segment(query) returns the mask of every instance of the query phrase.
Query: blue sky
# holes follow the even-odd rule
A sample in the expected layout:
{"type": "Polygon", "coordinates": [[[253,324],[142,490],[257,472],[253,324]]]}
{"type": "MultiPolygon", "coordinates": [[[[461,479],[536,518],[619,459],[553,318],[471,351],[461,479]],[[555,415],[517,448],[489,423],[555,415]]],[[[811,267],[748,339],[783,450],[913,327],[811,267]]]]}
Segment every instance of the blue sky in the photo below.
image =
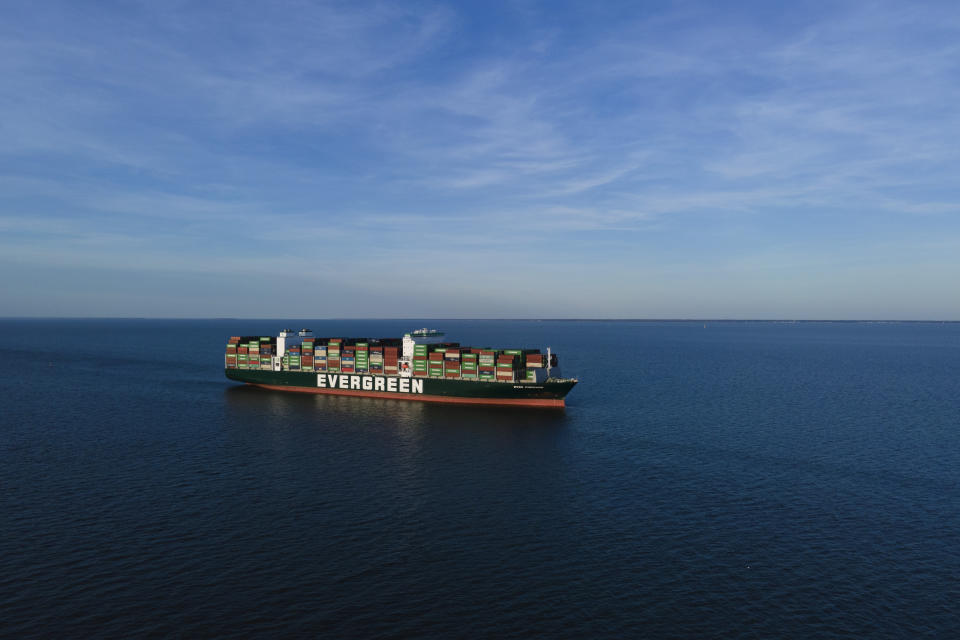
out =
{"type": "Polygon", "coordinates": [[[398,317],[827,318],[960,319],[960,5],[950,2],[757,2],[207,3],[172,2],[4,2],[0,42],[0,315],[204,317],[398,317]]]}

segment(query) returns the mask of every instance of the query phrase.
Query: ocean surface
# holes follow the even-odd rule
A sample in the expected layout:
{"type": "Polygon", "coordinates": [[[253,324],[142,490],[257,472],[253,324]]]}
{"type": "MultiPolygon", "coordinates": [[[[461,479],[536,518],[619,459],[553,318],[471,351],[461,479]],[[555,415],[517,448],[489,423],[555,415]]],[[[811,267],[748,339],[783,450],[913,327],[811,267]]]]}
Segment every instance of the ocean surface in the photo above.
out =
{"type": "Polygon", "coordinates": [[[646,638],[946,638],[960,635],[960,324],[893,323],[120,320],[1,320],[0,390],[0,636],[16,638],[325,636],[359,638],[451,637],[646,638]],[[390,336],[424,325],[437,326],[462,344],[554,348],[566,375],[581,378],[563,410],[477,408],[273,392],[235,385],[222,376],[226,337],[310,326],[317,335],[390,336]]]}

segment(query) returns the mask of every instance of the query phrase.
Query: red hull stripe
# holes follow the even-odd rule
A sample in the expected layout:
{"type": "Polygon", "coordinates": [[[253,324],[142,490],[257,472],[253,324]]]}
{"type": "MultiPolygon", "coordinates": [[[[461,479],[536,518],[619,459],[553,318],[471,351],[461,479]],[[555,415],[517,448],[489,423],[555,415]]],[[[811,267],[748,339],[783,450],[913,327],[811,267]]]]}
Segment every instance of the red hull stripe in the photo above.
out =
{"type": "Polygon", "coordinates": [[[272,390],[331,395],[339,395],[413,401],[455,404],[490,405],[513,406],[552,407],[565,407],[565,399],[526,399],[476,398],[443,396],[419,394],[399,394],[384,392],[315,388],[247,383],[253,386],[272,390]]]}

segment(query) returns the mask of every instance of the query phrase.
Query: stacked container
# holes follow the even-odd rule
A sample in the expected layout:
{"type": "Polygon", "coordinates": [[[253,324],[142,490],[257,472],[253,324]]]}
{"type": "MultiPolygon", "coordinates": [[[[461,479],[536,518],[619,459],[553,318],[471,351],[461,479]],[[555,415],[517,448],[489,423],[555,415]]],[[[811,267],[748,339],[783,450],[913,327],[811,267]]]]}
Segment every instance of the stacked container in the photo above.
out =
{"type": "Polygon", "coordinates": [[[477,360],[478,354],[471,352],[469,353],[462,353],[461,358],[462,376],[464,379],[475,380],[478,378],[477,360]]]}
{"type": "Polygon", "coordinates": [[[384,346],[383,367],[383,373],[386,375],[396,375],[398,372],[398,347],[394,346],[384,346]]]}
{"type": "Polygon", "coordinates": [[[511,382],[515,380],[515,373],[516,363],[518,360],[518,356],[514,354],[509,354],[505,351],[497,357],[496,363],[496,380],[500,381],[511,382]]]}
{"type": "Polygon", "coordinates": [[[544,356],[537,350],[525,350],[525,371],[526,369],[525,379],[530,382],[536,382],[536,369],[544,368],[544,356]]]}
{"type": "Polygon", "coordinates": [[[425,344],[415,344],[413,354],[413,375],[419,377],[424,377],[428,375],[428,346],[425,344]]]}
{"type": "Polygon", "coordinates": [[[310,371],[314,370],[314,362],[315,344],[313,338],[304,338],[302,343],[301,368],[303,370],[310,371]]]}
{"type": "Polygon", "coordinates": [[[356,350],[355,346],[351,345],[349,346],[344,346],[341,351],[340,367],[341,373],[354,373],[356,365],[356,350]]]}
{"type": "Polygon", "coordinates": [[[369,371],[369,344],[366,342],[359,342],[355,345],[356,351],[356,356],[355,371],[359,373],[365,373],[369,371]]]}
{"type": "MultiPolygon", "coordinates": [[[[228,339],[225,355],[225,368],[272,370],[274,357],[281,356],[284,369],[295,371],[319,371],[339,373],[371,373],[377,375],[399,375],[399,341],[391,339],[375,340],[371,342],[348,340],[346,345],[342,338],[319,339],[304,337],[301,344],[289,346],[285,353],[277,353],[277,338],[233,336],[228,339]]],[[[412,374],[416,376],[476,381],[535,382],[538,376],[537,371],[547,368],[546,356],[537,349],[509,349],[501,350],[461,348],[458,343],[444,343],[432,345],[414,343],[413,347],[412,374]]]]}
{"type": "Polygon", "coordinates": [[[315,344],[315,356],[314,361],[315,363],[315,371],[327,371],[327,359],[328,347],[324,344],[315,344]]]}
{"type": "Polygon", "coordinates": [[[491,381],[496,379],[496,352],[492,350],[480,350],[478,354],[478,376],[480,380],[491,381]]]}
{"type": "Polygon", "coordinates": [[[237,360],[238,356],[237,351],[241,337],[233,336],[228,341],[226,346],[225,363],[225,368],[237,368],[238,361],[237,360]]]}
{"type": "Polygon", "coordinates": [[[297,345],[288,348],[284,363],[287,370],[301,370],[301,347],[297,345]]]}
{"type": "Polygon", "coordinates": [[[259,337],[259,361],[260,369],[265,370],[272,370],[272,358],[274,354],[274,348],[275,346],[271,337],[259,337]]]}
{"type": "Polygon", "coordinates": [[[327,348],[328,352],[327,357],[327,370],[331,372],[340,372],[341,362],[341,346],[342,340],[338,338],[330,338],[327,348]]]}
{"type": "Polygon", "coordinates": [[[459,378],[461,375],[461,366],[460,353],[459,349],[448,348],[444,351],[443,364],[443,372],[444,378],[459,378]]]}
{"type": "Polygon", "coordinates": [[[245,344],[241,343],[242,346],[238,346],[237,350],[238,358],[238,368],[243,369],[248,369],[248,348],[245,344]]]}
{"type": "Polygon", "coordinates": [[[443,349],[440,349],[428,354],[428,375],[431,377],[435,377],[439,378],[443,377],[443,372],[444,358],[443,349]]]}
{"type": "Polygon", "coordinates": [[[369,351],[369,360],[370,372],[374,374],[382,374],[384,362],[383,349],[384,349],[382,345],[371,345],[369,351]]]}

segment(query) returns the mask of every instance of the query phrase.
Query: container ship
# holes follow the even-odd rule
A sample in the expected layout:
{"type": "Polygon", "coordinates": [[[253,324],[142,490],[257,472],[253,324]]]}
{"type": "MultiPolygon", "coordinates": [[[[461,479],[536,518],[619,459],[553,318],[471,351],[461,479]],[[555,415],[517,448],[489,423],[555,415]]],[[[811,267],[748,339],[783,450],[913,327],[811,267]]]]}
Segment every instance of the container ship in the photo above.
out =
{"type": "Polygon", "coordinates": [[[561,408],[565,406],[565,397],[578,380],[561,377],[557,357],[548,347],[545,354],[538,349],[500,349],[464,347],[455,342],[446,342],[442,331],[423,328],[406,334],[401,338],[368,339],[364,338],[315,337],[309,329],[281,331],[276,337],[232,336],[226,345],[225,372],[228,379],[268,389],[323,394],[384,398],[428,402],[561,408]]]}

